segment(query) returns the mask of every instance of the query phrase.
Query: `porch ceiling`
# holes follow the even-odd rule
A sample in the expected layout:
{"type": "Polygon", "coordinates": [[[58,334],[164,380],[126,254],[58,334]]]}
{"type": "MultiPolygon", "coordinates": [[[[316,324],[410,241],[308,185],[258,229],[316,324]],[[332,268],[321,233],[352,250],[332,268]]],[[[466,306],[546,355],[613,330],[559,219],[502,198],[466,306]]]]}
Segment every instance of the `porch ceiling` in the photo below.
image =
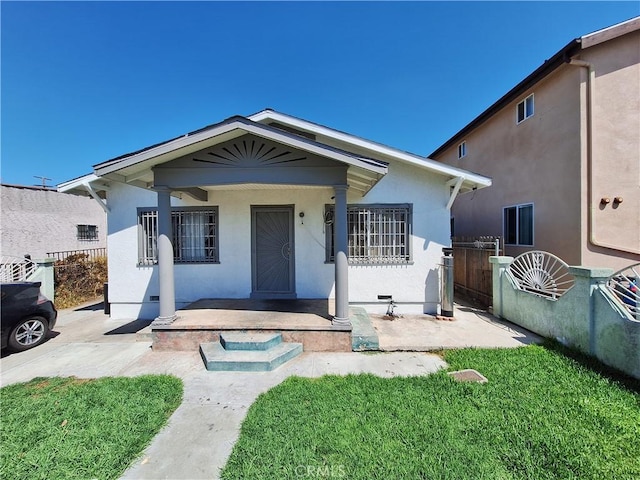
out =
{"type": "Polygon", "coordinates": [[[327,188],[328,187],[305,185],[273,184],[267,184],[248,183],[244,184],[224,185],[217,185],[201,187],[205,190],[210,191],[228,191],[263,190],[285,190],[298,189],[302,190],[327,188]]]}
{"type": "MultiPolygon", "coordinates": [[[[316,190],[327,189],[329,187],[306,185],[278,184],[268,184],[246,183],[244,184],[220,185],[214,185],[199,187],[203,192],[213,192],[246,191],[273,191],[278,190],[290,192],[296,190],[306,191],[314,189],[316,190]]],[[[183,194],[194,196],[188,191],[183,191],[176,191],[172,193],[172,196],[179,198],[183,198],[183,194]]]]}
{"type": "MultiPolygon", "coordinates": [[[[202,185],[197,188],[209,191],[230,190],[285,190],[293,188],[300,189],[305,189],[326,188],[325,186],[296,184],[277,184],[249,182],[244,183],[221,185],[202,185]]],[[[356,168],[350,167],[347,171],[347,183],[351,190],[359,192],[363,196],[374,186],[381,177],[356,168]]],[[[154,182],[154,174],[152,169],[149,168],[142,171],[134,172],[127,172],[129,175],[116,176],[112,174],[105,178],[130,184],[147,189],[153,189],[155,185],[154,182]]]]}

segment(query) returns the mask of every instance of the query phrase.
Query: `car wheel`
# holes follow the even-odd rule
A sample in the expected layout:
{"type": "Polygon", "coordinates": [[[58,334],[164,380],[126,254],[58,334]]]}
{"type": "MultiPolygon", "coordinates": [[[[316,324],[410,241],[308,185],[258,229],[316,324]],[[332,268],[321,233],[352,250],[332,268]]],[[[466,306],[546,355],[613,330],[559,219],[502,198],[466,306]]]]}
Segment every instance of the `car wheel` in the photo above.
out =
{"type": "Polygon", "coordinates": [[[8,341],[10,348],[16,351],[23,351],[34,347],[44,342],[48,332],[48,323],[44,318],[37,316],[33,316],[25,319],[16,326],[11,333],[8,341]]]}

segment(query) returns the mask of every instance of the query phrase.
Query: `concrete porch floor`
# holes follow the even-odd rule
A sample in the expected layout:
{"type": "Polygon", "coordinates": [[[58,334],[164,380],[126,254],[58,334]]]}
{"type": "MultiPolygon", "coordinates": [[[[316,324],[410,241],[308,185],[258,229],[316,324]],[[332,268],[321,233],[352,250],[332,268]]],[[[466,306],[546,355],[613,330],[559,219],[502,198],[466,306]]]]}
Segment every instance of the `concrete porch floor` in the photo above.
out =
{"type": "Polygon", "coordinates": [[[333,303],[326,299],[265,300],[259,299],[200,299],[177,312],[178,318],[173,325],[193,325],[246,328],[289,328],[295,325],[301,329],[309,328],[311,329],[332,327],[331,323],[333,303]]]}
{"type": "Polygon", "coordinates": [[[218,341],[220,332],[234,330],[251,332],[282,331],[284,341],[303,342],[305,351],[341,351],[364,350],[399,351],[434,351],[453,348],[476,347],[514,347],[540,342],[540,337],[518,326],[498,319],[486,311],[459,301],[455,303],[453,320],[443,320],[427,314],[403,315],[401,306],[395,311],[401,315],[392,321],[381,315],[368,313],[359,307],[351,307],[351,318],[353,327],[337,326],[331,324],[333,301],[325,299],[268,300],[247,299],[202,299],[178,311],[178,319],[168,326],[150,327],[155,350],[184,350],[197,349],[200,343],[218,341]]]}
{"type": "Polygon", "coordinates": [[[332,302],[326,299],[267,300],[252,299],[201,299],[176,312],[178,318],[169,325],[151,324],[151,335],[154,350],[183,350],[198,349],[201,343],[218,342],[220,334],[226,331],[241,331],[249,333],[281,332],[283,341],[302,343],[305,351],[324,351],[345,352],[352,351],[351,326],[333,325],[331,321],[332,302]]]}

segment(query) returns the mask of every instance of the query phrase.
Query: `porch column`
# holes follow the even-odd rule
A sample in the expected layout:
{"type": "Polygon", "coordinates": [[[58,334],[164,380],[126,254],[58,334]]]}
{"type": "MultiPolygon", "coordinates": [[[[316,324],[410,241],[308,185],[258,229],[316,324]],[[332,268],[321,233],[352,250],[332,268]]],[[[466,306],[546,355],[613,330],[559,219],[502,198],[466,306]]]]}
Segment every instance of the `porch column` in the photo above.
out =
{"type": "Polygon", "coordinates": [[[348,185],[334,186],[335,197],[334,238],[335,292],[335,314],[332,323],[336,325],[350,325],[349,314],[348,269],[348,238],[347,199],[347,193],[348,185]]]}
{"type": "Polygon", "coordinates": [[[170,193],[169,189],[165,189],[157,191],[158,199],[158,215],[157,219],[158,225],[157,253],[158,257],[159,289],[159,315],[155,321],[156,323],[167,324],[171,323],[176,319],[175,306],[174,271],[171,215],[171,206],[170,193]]]}

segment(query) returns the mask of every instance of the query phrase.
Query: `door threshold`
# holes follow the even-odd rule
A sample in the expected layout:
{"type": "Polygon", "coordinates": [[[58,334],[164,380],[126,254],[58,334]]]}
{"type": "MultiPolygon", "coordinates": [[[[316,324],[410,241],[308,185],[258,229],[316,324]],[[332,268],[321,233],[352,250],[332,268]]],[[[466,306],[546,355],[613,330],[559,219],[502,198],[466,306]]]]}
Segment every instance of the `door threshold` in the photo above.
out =
{"type": "Polygon", "coordinates": [[[264,300],[293,300],[297,299],[297,295],[294,293],[271,293],[253,292],[249,295],[251,299],[264,300]]]}

